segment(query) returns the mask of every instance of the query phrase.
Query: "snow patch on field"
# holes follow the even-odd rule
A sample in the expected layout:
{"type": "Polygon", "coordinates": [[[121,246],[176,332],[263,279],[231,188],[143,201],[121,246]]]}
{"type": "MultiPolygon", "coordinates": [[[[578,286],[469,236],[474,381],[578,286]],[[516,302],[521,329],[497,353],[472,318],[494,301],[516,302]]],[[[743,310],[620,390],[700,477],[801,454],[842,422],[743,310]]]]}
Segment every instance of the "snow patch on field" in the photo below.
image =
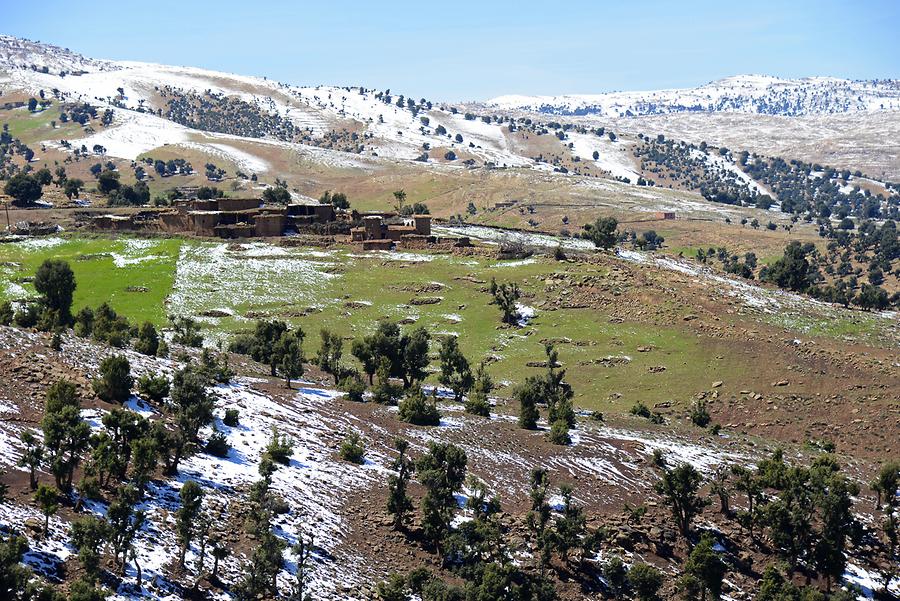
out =
{"type": "Polygon", "coordinates": [[[589,163],[609,173],[615,178],[621,178],[628,179],[632,184],[636,184],[640,175],[636,168],[631,153],[631,145],[620,141],[612,142],[607,137],[569,132],[566,137],[573,145],[572,149],[575,155],[580,157],[581,161],[589,163]],[[593,160],[593,154],[597,150],[598,158],[593,160]]]}
{"type": "Polygon", "coordinates": [[[169,309],[176,315],[197,315],[211,305],[223,307],[238,316],[249,307],[257,305],[315,303],[321,299],[319,293],[329,280],[340,276],[326,271],[338,263],[324,259],[312,259],[298,251],[264,243],[237,245],[226,243],[184,243],[181,248],[177,264],[173,291],[168,300],[169,309]]]}

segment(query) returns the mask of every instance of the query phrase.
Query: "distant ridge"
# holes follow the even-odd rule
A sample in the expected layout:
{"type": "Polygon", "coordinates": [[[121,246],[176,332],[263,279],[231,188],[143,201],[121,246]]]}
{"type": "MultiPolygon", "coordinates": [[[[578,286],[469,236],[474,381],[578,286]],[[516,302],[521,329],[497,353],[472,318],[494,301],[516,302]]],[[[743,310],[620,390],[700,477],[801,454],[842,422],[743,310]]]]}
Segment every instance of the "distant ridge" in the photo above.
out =
{"type": "Polygon", "coordinates": [[[734,112],[789,116],[888,111],[900,111],[900,80],[852,80],[829,77],[812,77],[797,79],[786,79],[762,75],[739,75],[724,78],[693,88],[547,96],[504,95],[489,100],[484,104],[497,108],[538,112],[561,115],[595,115],[613,117],[622,117],[691,112],[734,112]]]}

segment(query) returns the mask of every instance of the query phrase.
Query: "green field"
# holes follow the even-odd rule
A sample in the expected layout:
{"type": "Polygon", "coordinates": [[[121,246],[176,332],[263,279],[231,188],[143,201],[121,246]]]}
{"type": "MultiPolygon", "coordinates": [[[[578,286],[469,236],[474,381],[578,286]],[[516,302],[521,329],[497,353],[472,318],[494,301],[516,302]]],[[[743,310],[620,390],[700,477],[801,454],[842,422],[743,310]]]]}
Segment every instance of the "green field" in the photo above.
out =
{"type": "Polygon", "coordinates": [[[635,400],[683,402],[708,384],[711,374],[723,367],[722,350],[703,345],[685,331],[636,323],[611,323],[604,313],[588,309],[542,310],[545,277],[564,270],[576,275],[601,273],[596,266],[537,258],[516,262],[503,262],[488,258],[426,253],[362,253],[347,247],[325,250],[283,247],[262,243],[237,244],[166,239],[96,239],[55,237],[0,245],[0,296],[15,300],[34,293],[28,280],[46,257],[67,259],[77,276],[75,309],[105,301],[133,321],[149,320],[163,326],[169,313],[191,315],[201,320],[210,340],[225,341],[236,331],[250,327],[259,317],[278,317],[307,331],[306,354],[315,354],[320,328],[330,328],[348,339],[370,332],[380,318],[411,321],[427,328],[434,338],[449,334],[459,335],[462,349],[473,363],[488,358],[492,375],[499,381],[513,385],[538,369],[525,364],[543,359],[543,340],[555,340],[576,392],[576,400],[582,407],[626,410],[635,400]],[[536,308],[536,316],[521,328],[504,326],[486,288],[492,276],[500,282],[518,282],[523,289],[523,305],[536,308]],[[638,352],[642,346],[653,346],[653,353],[638,352]]]}
{"type": "Polygon", "coordinates": [[[68,261],[76,276],[77,286],[74,299],[74,310],[108,301],[115,310],[136,321],[148,320],[161,324],[166,320],[165,298],[171,293],[181,241],[175,240],[145,240],[130,238],[115,240],[53,237],[30,240],[20,243],[0,243],[0,298],[15,300],[36,294],[29,281],[45,258],[59,258],[68,261]]]}
{"type": "Polygon", "coordinates": [[[0,124],[9,124],[9,134],[30,146],[42,141],[65,139],[81,134],[82,128],[78,123],[69,122],[64,124],[59,121],[59,104],[54,102],[46,109],[31,113],[25,107],[6,111],[0,111],[0,124]],[[52,120],[57,122],[55,130],[51,124],[52,120]]]}

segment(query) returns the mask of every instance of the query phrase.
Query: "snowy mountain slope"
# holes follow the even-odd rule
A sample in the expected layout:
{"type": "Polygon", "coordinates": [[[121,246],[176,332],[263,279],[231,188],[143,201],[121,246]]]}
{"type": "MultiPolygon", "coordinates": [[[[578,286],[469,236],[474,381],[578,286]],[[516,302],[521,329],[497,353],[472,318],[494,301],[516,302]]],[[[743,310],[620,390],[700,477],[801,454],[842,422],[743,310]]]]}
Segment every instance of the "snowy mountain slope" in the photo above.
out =
{"type": "Polygon", "coordinates": [[[742,75],[719,80],[694,88],[636,92],[615,92],[591,95],[531,96],[501,96],[488,101],[484,105],[498,109],[528,111],[562,115],[598,115],[618,117],[690,112],[732,112],[795,116],[801,115],[888,111],[900,111],[900,82],[893,80],[859,81],[822,77],[787,79],[754,75],[742,75]]]}
{"type": "MultiPolygon", "coordinates": [[[[879,153],[884,160],[870,161],[873,152],[890,146],[874,126],[866,131],[871,143],[863,144],[844,139],[856,129],[826,126],[829,119],[887,119],[900,114],[900,88],[895,81],[860,82],[824,78],[789,80],[756,76],[733,77],[693,89],[556,97],[502,97],[489,103],[453,106],[360,87],[294,86],[267,79],[195,68],[130,61],[95,60],[55,46],[0,35],[0,94],[18,101],[43,94],[62,103],[85,102],[114,112],[111,126],[86,128],[69,140],[89,150],[99,145],[105,155],[130,161],[162,147],[183,148],[215,162],[225,160],[244,173],[291,180],[294,165],[358,170],[361,174],[403,165],[418,172],[460,173],[463,167],[510,167],[557,172],[577,178],[590,177],[589,187],[603,186],[610,178],[635,186],[643,174],[632,152],[640,134],[667,132],[667,120],[693,119],[694,126],[674,138],[717,143],[718,119],[729,117],[749,120],[738,135],[728,129],[727,147],[769,154],[768,149],[751,146],[754,122],[777,119],[790,123],[820,119],[828,142],[801,146],[803,153],[772,153],[790,159],[820,160],[819,150],[834,148],[822,163],[855,170],[872,164],[879,168],[865,174],[890,180],[890,152],[879,153]],[[248,118],[254,124],[250,131],[228,129],[230,120],[248,118]],[[235,113],[217,113],[217,102],[224,98],[235,113]],[[603,126],[618,138],[594,134],[603,126]],[[860,157],[860,148],[866,149],[863,159],[840,161],[840,157],[860,157]],[[502,112],[509,109],[523,109],[511,119],[502,112]],[[275,122],[275,128],[258,124],[275,122]]],[[[42,144],[67,152],[49,126],[42,144]]],[[[764,188],[741,172],[736,177],[760,193],[764,188]]],[[[657,191],[639,191],[660,200],[657,191]]]]}
{"type": "Polygon", "coordinates": [[[153,119],[148,113],[166,114],[168,89],[199,96],[220,95],[237,98],[263,113],[276,114],[303,130],[308,130],[315,141],[333,132],[355,131],[365,148],[361,154],[397,159],[415,159],[429,148],[446,149],[434,154],[440,160],[447,150],[496,165],[519,166],[530,164],[530,160],[511,151],[499,126],[469,120],[428,104],[428,109],[420,112],[385,101],[386,96],[373,90],[329,86],[307,87],[290,86],[260,77],[251,77],[194,68],[129,61],[95,61],[63,49],[0,35],[0,86],[35,95],[55,91],[66,101],[86,102],[117,108],[117,127],[90,142],[105,145],[110,155],[131,159],[157,145],[183,143],[188,129],[166,120],[153,119]],[[446,128],[446,133],[437,134],[438,125],[446,128]]]}

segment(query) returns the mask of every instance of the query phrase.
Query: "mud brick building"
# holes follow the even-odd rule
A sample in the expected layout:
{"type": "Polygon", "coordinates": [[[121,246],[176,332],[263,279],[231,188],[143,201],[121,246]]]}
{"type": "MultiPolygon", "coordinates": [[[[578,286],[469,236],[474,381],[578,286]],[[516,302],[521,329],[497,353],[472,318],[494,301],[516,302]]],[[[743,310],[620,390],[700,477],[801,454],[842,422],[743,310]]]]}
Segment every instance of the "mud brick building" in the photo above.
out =
{"type": "Polygon", "coordinates": [[[337,219],[333,205],[317,204],[297,204],[269,206],[254,198],[217,198],[217,199],[177,201],[172,210],[160,213],[160,227],[165,231],[174,233],[189,232],[196,235],[225,238],[266,237],[282,236],[289,230],[318,223],[328,223],[337,219]]]}

